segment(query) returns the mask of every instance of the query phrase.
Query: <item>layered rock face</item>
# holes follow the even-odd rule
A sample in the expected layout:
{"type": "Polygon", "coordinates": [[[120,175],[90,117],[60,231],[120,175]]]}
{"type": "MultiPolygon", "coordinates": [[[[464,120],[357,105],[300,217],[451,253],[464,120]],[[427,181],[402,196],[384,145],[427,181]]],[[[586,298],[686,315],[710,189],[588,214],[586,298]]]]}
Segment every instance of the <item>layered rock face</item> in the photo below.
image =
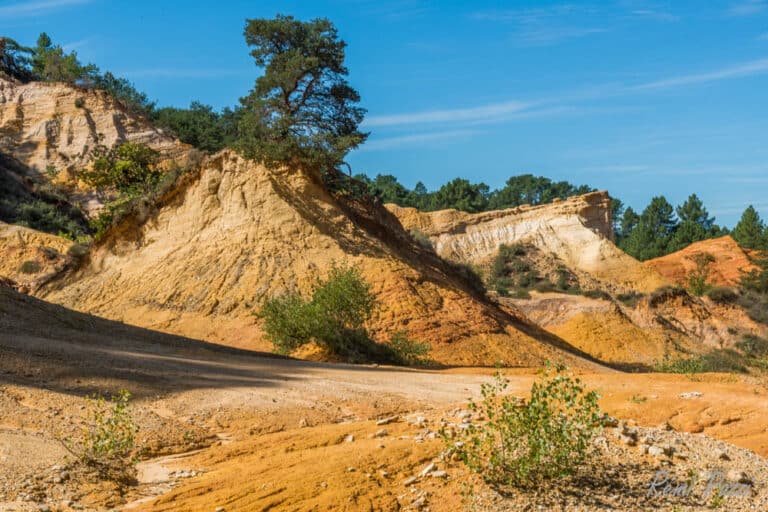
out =
{"type": "Polygon", "coordinates": [[[67,84],[34,82],[23,84],[0,78],[0,152],[12,157],[26,167],[30,178],[37,182],[52,183],[66,194],[71,201],[92,212],[102,206],[99,197],[91,191],[82,188],[77,179],[77,172],[89,164],[93,150],[98,144],[110,147],[122,142],[135,142],[145,144],[161,153],[166,158],[185,163],[190,148],[150,125],[147,120],[126,111],[122,105],[105,92],[78,88],[67,84]]]}
{"type": "Polygon", "coordinates": [[[649,292],[665,283],[663,278],[620,250],[611,242],[612,230],[610,215],[610,198],[606,192],[595,192],[554,203],[538,206],[525,206],[503,210],[471,214],[454,210],[431,212],[421,212],[413,208],[403,208],[393,205],[386,205],[401,221],[406,229],[420,231],[429,237],[439,255],[445,258],[462,262],[483,263],[493,257],[501,244],[529,243],[544,251],[555,255],[571,268],[587,273],[605,282],[607,288],[630,289],[649,292]]]}
{"type": "Polygon", "coordinates": [[[120,142],[132,141],[145,144],[157,150],[173,153],[183,148],[173,137],[167,136],[140,117],[127,113],[116,100],[103,91],[80,89],[67,84],[34,82],[27,84],[21,84],[0,78],[0,151],[12,156],[37,173],[73,172],[87,165],[90,154],[96,145],[101,144],[109,147],[120,142]]]}
{"type": "MultiPolygon", "coordinates": [[[[242,347],[269,349],[262,337],[255,314],[264,298],[290,290],[309,291],[317,278],[325,276],[333,264],[359,265],[381,305],[372,322],[373,334],[383,341],[400,329],[406,331],[412,338],[432,343],[436,360],[458,364],[488,364],[498,359],[527,365],[562,353],[552,347],[563,342],[521,318],[474,297],[435,255],[401,245],[410,240],[405,232],[385,231],[390,243],[353,220],[345,209],[311,176],[299,171],[270,171],[227,150],[205,162],[200,172],[187,180],[146,223],[124,225],[92,253],[90,264],[42,293],[46,299],[77,309],[128,323],[242,347]]],[[[373,217],[380,214],[383,226],[388,223],[386,210],[373,208],[373,217]]]]}

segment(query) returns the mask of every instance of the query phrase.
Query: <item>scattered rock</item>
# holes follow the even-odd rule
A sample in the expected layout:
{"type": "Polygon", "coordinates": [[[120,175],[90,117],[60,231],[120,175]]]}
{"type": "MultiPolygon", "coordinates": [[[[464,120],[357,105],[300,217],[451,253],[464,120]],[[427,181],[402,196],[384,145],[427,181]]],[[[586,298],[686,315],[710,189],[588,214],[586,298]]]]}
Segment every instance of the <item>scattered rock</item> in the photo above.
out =
{"type": "Polygon", "coordinates": [[[374,437],[378,438],[387,436],[388,434],[388,433],[387,429],[379,429],[374,435],[374,437]]]}
{"type": "Polygon", "coordinates": [[[688,399],[699,398],[703,396],[703,393],[696,391],[692,391],[694,392],[689,392],[678,394],[679,398],[684,399],[688,399]]]}
{"type": "Polygon", "coordinates": [[[393,416],[379,420],[376,424],[379,426],[387,425],[394,422],[398,421],[399,417],[397,416],[393,416]]]}

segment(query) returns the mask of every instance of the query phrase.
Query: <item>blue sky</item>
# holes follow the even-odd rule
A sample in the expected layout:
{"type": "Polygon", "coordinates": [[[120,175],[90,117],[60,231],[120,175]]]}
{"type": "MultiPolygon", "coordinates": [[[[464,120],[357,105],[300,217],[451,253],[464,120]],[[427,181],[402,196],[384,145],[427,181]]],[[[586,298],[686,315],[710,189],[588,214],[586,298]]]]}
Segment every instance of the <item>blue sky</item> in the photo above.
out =
{"type": "Polygon", "coordinates": [[[172,0],[123,2],[103,0],[0,0],[0,25],[4,34],[31,45],[42,30],[86,60],[127,77],[162,105],[186,106],[194,98],[218,107],[235,104],[251,87],[258,74],[242,38],[245,18],[270,17],[279,12],[303,18],[330,17],[348,44],[349,81],[359,90],[368,113],[366,128],[372,132],[368,143],[349,157],[355,172],[396,174],[408,187],[421,180],[431,189],[459,175],[497,188],[512,174],[532,173],[606,189],[638,210],[654,195],[665,194],[675,205],[696,191],[719,222],[731,226],[750,202],[768,218],[768,0],[676,1],[619,0],[600,2],[432,2],[413,0],[258,1],[195,2],[172,0]]]}

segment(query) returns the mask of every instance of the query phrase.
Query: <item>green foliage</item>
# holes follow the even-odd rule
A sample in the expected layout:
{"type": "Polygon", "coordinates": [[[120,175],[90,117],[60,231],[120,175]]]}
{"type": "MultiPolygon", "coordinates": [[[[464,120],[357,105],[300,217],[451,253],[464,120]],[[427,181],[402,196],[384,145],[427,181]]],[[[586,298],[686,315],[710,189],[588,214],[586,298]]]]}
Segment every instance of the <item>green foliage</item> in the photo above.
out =
{"type": "Polygon", "coordinates": [[[145,145],[132,142],[128,142],[111,148],[100,146],[94,150],[92,168],[81,172],[80,177],[84,182],[99,189],[114,189],[125,196],[132,196],[149,193],[156,187],[162,174],[157,168],[159,153],[145,145]]]}
{"type": "MultiPolygon", "coordinates": [[[[465,179],[457,178],[443,185],[437,191],[429,192],[422,182],[418,182],[412,191],[400,184],[395,176],[378,174],[373,180],[362,174],[355,177],[367,184],[371,195],[378,196],[383,203],[392,203],[405,207],[415,207],[422,211],[432,211],[446,209],[454,209],[470,212],[475,212],[514,207],[526,204],[535,205],[549,203],[558,198],[566,198],[595,190],[585,185],[575,186],[566,182],[552,182],[549,178],[524,175],[510,177],[503,188],[491,191],[485,183],[472,183],[465,179]]],[[[615,205],[620,208],[620,201],[615,205]]]]}
{"type": "Polygon", "coordinates": [[[768,325],[768,294],[760,293],[748,290],[739,297],[737,304],[744,309],[747,314],[752,320],[768,325]]]}
{"type": "Polygon", "coordinates": [[[757,358],[764,358],[768,357],[768,340],[751,334],[743,335],[743,339],[736,343],[736,347],[744,352],[748,357],[757,358]]]}
{"type": "Polygon", "coordinates": [[[20,267],[19,272],[26,274],[36,274],[41,271],[41,267],[38,261],[32,260],[27,260],[29,261],[24,261],[20,267]]]}
{"type": "Polygon", "coordinates": [[[434,251],[434,247],[432,242],[430,238],[424,233],[417,229],[411,229],[410,233],[413,239],[422,247],[430,251],[434,251]]]}
{"type": "Polygon", "coordinates": [[[648,206],[640,216],[636,226],[622,241],[621,249],[640,260],[646,260],[666,254],[669,238],[675,226],[674,213],[673,208],[663,196],[653,198],[648,206]]]}
{"type": "Polygon", "coordinates": [[[226,109],[219,113],[215,112],[211,106],[193,101],[188,109],[182,109],[169,107],[155,110],[152,114],[152,119],[157,126],[168,131],[184,142],[211,154],[235,143],[237,136],[237,120],[240,112],[226,109]]]}
{"type": "Polygon", "coordinates": [[[559,365],[553,368],[549,366],[532,386],[530,399],[526,402],[521,399],[503,394],[508,386],[508,380],[497,374],[494,383],[481,385],[482,402],[469,401],[469,410],[486,418],[484,424],[473,424],[460,435],[459,444],[443,430],[442,434],[470,470],[478,474],[489,484],[496,486],[530,486],[544,479],[560,478],[571,474],[592,455],[592,439],[599,430],[601,414],[598,404],[598,394],[594,391],[586,392],[580,380],[567,373],[565,367],[559,365]]]}
{"type": "Polygon", "coordinates": [[[761,294],[768,294],[768,257],[755,261],[757,268],[753,269],[748,272],[744,272],[741,277],[740,282],[741,287],[746,290],[761,294]]]}
{"type": "Polygon", "coordinates": [[[0,155],[0,221],[24,226],[41,231],[53,234],[63,233],[74,239],[81,238],[89,234],[87,220],[81,211],[68,205],[61,197],[52,195],[51,191],[39,186],[33,187],[31,191],[14,178],[11,164],[0,155]]]}
{"type": "Polygon", "coordinates": [[[130,483],[135,479],[136,449],[135,435],[138,431],[138,427],[129,409],[130,393],[123,389],[115,396],[108,401],[96,396],[87,399],[86,407],[89,419],[78,444],[62,440],[65,447],[75,456],[79,462],[97,471],[101,477],[121,483],[130,483]]]}
{"type": "Polygon", "coordinates": [[[430,352],[430,347],[428,344],[415,341],[408,338],[407,333],[402,331],[398,331],[391,336],[388,346],[402,363],[407,365],[420,366],[429,364],[429,359],[425,357],[430,352]]]}
{"type": "Polygon", "coordinates": [[[26,83],[34,78],[30,69],[31,63],[32,49],[19,45],[15,40],[5,37],[0,37],[0,73],[9,77],[26,83]]]}
{"type": "Polygon", "coordinates": [[[565,181],[552,182],[549,178],[525,174],[510,177],[506,182],[504,187],[491,193],[488,200],[488,209],[502,209],[520,206],[525,204],[536,205],[550,203],[556,199],[564,199],[572,196],[584,194],[596,190],[586,185],[576,186],[565,181]]]}
{"type": "Polygon", "coordinates": [[[744,373],[747,371],[746,362],[741,354],[731,349],[719,349],[702,355],[688,358],[672,359],[666,357],[662,362],[657,362],[654,366],[654,371],[661,373],[691,374],[711,372],[730,373],[744,373]]]}
{"type": "Polygon", "coordinates": [[[340,267],[334,266],[326,280],[318,280],[311,299],[307,300],[297,293],[291,293],[266,300],[258,314],[264,321],[264,331],[279,353],[289,353],[313,340],[333,354],[346,355],[355,353],[359,347],[355,347],[354,343],[364,343],[368,338],[363,324],[370,318],[376,303],[369,284],[362,278],[359,269],[352,267],[340,267]]]}
{"type": "Polygon", "coordinates": [[[79,109],[81,109],[85,107],[85,99],[82,97],[77,97],[74,102],[74,106],[79,109]]]}
{"type": "Polygon", "coordinates": [[[46,33],[41,33],[38,39],[31,58],[31,64],[32,72],[36,80],[55,82],[82,83],[97,74],[98,69],[93,65],[83,65],[79,62],[76,52],[65,53],[62,47],[54,44],[46,33]]]}
{"type": "Polygon", "coordinates": [[[264,70],[251,93],[242,100],[242,115],[238,126],[240,134],[238,147],[245,155],[269,166],[298,165],[325,173],[343,166],[346,154],[364,142],[368,135],[357,129],[364,116],[365,110],[355,105],[360,101],[359,94],[345,81],[348,71],[344,64],[346,43],[338,38],[337,30],[331,22],[324,18],[303,22],[288,16],[279,15],[273,19],[248,19],[244,34],[256,64],[264,70]]]}
{"type": "Polygon", "coordinates": [[[762,250],[768,249],[768,233],[765,224],[754,207],[751,205],[743,212],[742,216],[732,232],[732,236],[739,245],[746,248],[762,250]]]}
{"type": "Polygon", "coordinates": [[[710,298],[714,302],[722,304],[733,304],[738,300],[739,296],[737,292],[733,289],[728,287],[718,286],[717,287],[713,287],[706,291],[706,296],[710,298]]]}
{"type": "Polygon", "coordinates": [[[633,291],[627,293],[623,293],[616,295],[616,299],[621,302],[625,305],[629,307],[635,307],[639,301],[643,296],[643,294],[633,291]]]}
{"type": "Polygon", "coordinates": [[[702,296],[710,289],[712,285],[708,283],[711,272],[710,266],[716,260],[710,253],[700,253],[695,255],[691,258],[695,264],[695,267],[689,271],[685,278],[684,283],[689,292],[697,296],[702,296]]]}

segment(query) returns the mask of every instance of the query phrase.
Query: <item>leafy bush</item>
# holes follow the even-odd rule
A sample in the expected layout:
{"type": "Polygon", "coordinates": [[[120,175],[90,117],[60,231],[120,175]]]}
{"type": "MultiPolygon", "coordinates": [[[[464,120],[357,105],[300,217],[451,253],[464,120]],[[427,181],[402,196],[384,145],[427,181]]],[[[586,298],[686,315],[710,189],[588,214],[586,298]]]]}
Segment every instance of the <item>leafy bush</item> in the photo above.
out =
{"type": "Polygon", "coordinates": [[[36,261],[32,260],[27,261],[23,262],[19,269],[21,273],[28,274],[36,274],[40,272],[41,268],[40,264],[36,261]]]}
{"type": "Polygon", "coordinates": [[[334,266],[326,280],[317,282],[311,299],[307,300],[297,293],[291,293],[266,300],[257,316],[264,320],[264,331],[279,353],[289,353],[313,340],[332,353],[340,355],[349,355],[358,352],[361,347],[355,346],[369,339],[363,325],[370,317],[375,306],[375,298],[370,289],[370,285],[362,278],[359,269],[352,267],[340,267],[334,266]]]}
{"type": "Polygon", "coordinates": [[[711,272],[711,264],[716,260],[710,253],[699,253],[690,258],[695,263],[695,267],[689,271],[685,278],[684,283],[686,287],[693,295],[700,296],[704,295],[712,286],[708,282],[711,272]]]}
{"type": "Polygon", "coordinates": [[[740,341],[736,343],[736,347],[743,351],[747,356],[755,358],[761,358],[768,357],[768,340],[751,334],[746,334],[740,341]]]}
{"type": "Polygon", "coordinates": [[[388,346],[401,361],[403,363],[407,365],[415,365],[417,366],[429,364],[429,359],[425,357],[431,349],[428,344],[415,341],[408,338],[406,333],[402,331],[397,331],[391,338],[388,346]]]}
{"type": "Polygon", "coordinates": [[[113,188],[124,195],[133,195],[146,194],[152,191],[161,179],[161,172],[156,168],[160,156],[158,152],[143,144],[131,142],[127,142],[111,148],[99,145],[94,151],[92,168],[81,172],[80,177],[84,182],[97,188],[113,188]]]}
{"type": "Polygon", "coordinates": [[[603,290],[599,289],[593,289],[582,292],[585,297],[593,299],[610,300],[611,298],[610,294],[609,294],[603,290]]]}
{"type": "Polygon", "coordinates": [[[430,238],[424,233],[417,229],[412,229],[410,233],[413,239],[422,247],[430,251],[434,251],[434,246],[430,238]]]}
{"type": "Polygon", "coordinates": [[[122,389],[118,395],[114,396],[107,402],[101,397],[92,397],[87,399],[88,423],[79,442],[74,444],[62,439],[61,442],[68,451],[75,456],[78,462],[96,471],[101,478],[125,484],[135,481],[136,447],[135,438],[138,428],[129,409],[130,392],[122,389]]]}
{"type": "Polygon", "coordinates": [[[530,299],[531,297],[530,293],[527,290],[523,289],[518,289],[513,292],[509,295],[513,298],[520,299],[530,299]]]}
{"type": "Polygon", "coordinates": [[[79,109],[81,109],[85,107],[85,99],[82,97],[77,97],[74,102],[74,106],[79,109]]]}
{"type": "Polygon", "coordinates": [[[666,358],[661,362],[657,363],[654,367],[654,371],[661,373],[691,374],[712,372],[729,373],[743,373],[747,372],[747,362],[742,355],[735,351],[730,349],[720,349],[701,355],[689,358],[673,359],[666,358]]]}
{"type": "Polygon", "coordinates": [[[737,304],[742,307],[750,318],[755,321],[768,325],[768,295],[757,293],[753,291],[747,291],[739,297],[737,304]]]}
{"type": "Polygon", "coordinates": [[[632,292],[619,294],[616,297],[617,300],[621,302],[625,305],[629,307],[635,307],[639,301],[645,295],[633,291],[632,292]]]}
{"type": "Polygon", "coordinates": [[[725,304],[730,304],[734,303],[738,300],[739,296],[737,292],[733,289],[728,287],[718,286],[712,288],[706,292],[706,296],[716,303],[725,304]]]}
{"type": "Polygon", "coordinates": [[[482,415],[487,420],[482,424],[473,424],[460,435],[460,444],[445,431],[441,434],[470,470],[481,475],[486,482],[495,486],[511,485],[528,486],[545,479],[557,478],[569,475],[591,455],[592,440],[600,428],[601,413],[597,402],[599,397],[595,391],[586,392],[580,380],[566,373],[567,368],[560,365],[553,368],[548,365],[542,376],[532,385],[530,398],[527,402],[512,396],[502,396],[508,385],[508,380],[497,374],[494,383],[483,384],[481,388],[482,400],[480,404],[470,401],[469,408],[473,413],[482,415]]]}

